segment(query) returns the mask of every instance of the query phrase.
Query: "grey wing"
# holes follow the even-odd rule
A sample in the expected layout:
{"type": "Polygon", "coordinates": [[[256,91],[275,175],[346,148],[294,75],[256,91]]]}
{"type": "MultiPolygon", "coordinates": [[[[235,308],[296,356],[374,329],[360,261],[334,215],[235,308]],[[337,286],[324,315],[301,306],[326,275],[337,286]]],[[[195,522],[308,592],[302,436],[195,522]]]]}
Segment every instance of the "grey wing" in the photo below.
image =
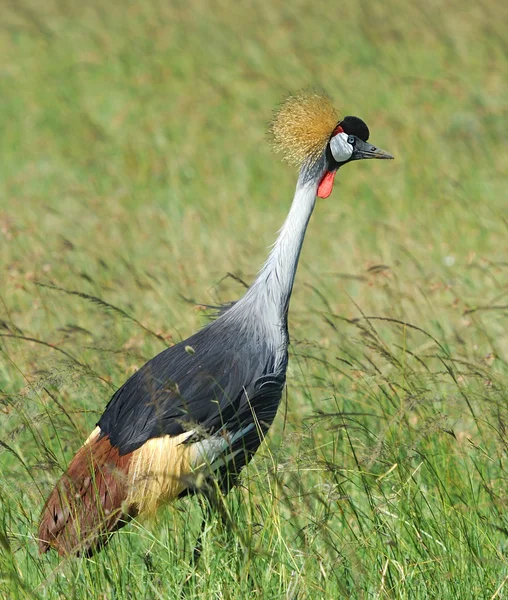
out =
{"type": "Polygon", "coordinates": [[[263,440],[276,415],[285,383],[285,371],[269,374],[258,379],[253,386],[251,396],[245,389],[243,398],[238,410],[221,428],[212,434],[203,436],[198,433],[184,443],[194,443],[200,446],[204,461],[208,463],[209,470],[216,473],[221,488],[226,492],[234,485],[241,470],[250,460],[256,452],[263,440]],[[217,451],[217,444],[220,440],[219,451],[217,451]]]}
{"type": "MultiPolygon", "coordinates": [[[[112,444],[123,454],[134,451],[150,439],[164,435],[177,435],[195,427],[208,436],[225,429],[239,431],[254,421],[261,423],[261,430],[267,429],[275,416],[284,384],[286,362],[275,370],[275,354],[262,342],[254,342],[224,328],[218,320],[217,320],[187,340],[159,354],[141,368],[114,394],[98,424],[103,435],[108,435],[112,444]]],[[[255,447],[255,429],[251,428],[246,433],[245,444],[255,447]]]]}

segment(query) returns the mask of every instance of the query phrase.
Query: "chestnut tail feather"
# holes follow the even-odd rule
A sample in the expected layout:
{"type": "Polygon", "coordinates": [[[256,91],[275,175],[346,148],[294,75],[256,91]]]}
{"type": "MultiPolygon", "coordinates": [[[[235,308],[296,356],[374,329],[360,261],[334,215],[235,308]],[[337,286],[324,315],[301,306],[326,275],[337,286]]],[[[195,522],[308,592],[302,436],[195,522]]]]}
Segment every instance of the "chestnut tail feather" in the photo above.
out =
{"type": "Polygon", "coordinates": [[[42,511],[39,529],[39,553],[45,553],[54,547],[61,556],[72,553],[90,555],[105,545],[112,533],[125,525],[137,512],[135,506],[124,506],[128,495],[128,472],[132,454],[120,455],[117,448],[112,447],[107,436],[101,438],[97,431],[78,452],[48,498],[42,511]]]}

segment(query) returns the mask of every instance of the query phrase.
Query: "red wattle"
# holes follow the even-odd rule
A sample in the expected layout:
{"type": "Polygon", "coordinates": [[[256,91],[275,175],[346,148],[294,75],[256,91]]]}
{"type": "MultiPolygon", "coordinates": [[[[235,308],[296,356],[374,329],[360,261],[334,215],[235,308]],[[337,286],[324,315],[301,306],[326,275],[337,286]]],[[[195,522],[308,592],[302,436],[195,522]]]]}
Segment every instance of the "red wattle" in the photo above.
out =
{"type": "Polygon", "coordinates": [[[327,171],[321,181],[318,188],[317,195],[320,198],[328,198],[332,192],[336,171],[327,171]]]}

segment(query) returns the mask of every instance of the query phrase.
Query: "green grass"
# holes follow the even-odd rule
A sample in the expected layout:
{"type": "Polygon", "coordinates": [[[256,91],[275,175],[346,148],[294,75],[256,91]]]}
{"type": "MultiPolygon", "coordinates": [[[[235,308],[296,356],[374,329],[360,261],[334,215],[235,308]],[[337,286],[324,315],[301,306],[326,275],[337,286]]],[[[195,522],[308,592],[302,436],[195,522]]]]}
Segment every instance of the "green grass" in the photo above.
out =
{"type": "Polygon", "coordinates": [[[508,596],[508,290],[507,233],[508,51],[506,3],[499,0],[307,2],[147,1],[143,2],[3,1],[0,39],[0,598],[124,599],[186,598],[309,598],[494,599],[508,596]],[[287,393],[271,433],[226,504],[235,525],[227,531],[214,519],[208,524],[201,561],[195,571],[188,564],[201,519],[198,500],[189,499],[162,510],[155,521],[134,523],[116,536],[106,550],[92,559],[38,556],[35,537],[38,517],[46,494],[96,422],[113,390],[147,359],[205,323],[205,315],[184,299],[205,303],[232,300],[244,292],[240,283],[226,273],[251,282],[291,202],[296,173],[274,159],[264,135],[274,105],[288,92],[308,86],[327,89],[345,114],[358,114],[370,124],[372,141],[397,156],[393,163],[353,165],[341,171],[332,197],[318,202],[305,243],[290,313],[292,341],[287,393]],[[37,283],[93,295],[126,312],[131,318],[97,303],[37,283]]]}

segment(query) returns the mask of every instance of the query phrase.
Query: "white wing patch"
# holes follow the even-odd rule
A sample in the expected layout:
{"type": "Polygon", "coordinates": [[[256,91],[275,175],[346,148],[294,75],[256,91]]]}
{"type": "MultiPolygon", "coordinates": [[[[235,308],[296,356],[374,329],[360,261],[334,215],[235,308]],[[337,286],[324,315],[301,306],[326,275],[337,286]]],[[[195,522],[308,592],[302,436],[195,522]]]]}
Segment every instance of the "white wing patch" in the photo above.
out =
{"type": "Polygon", "coordinates": [[[188,485],[192,470],[188,447],[184,442],[193,434],[192,430],[176,436],[163,436],[151,439],[146,442],[138,449],[133,452],[129,467],[128,478],[129,493],[126,502],[130,506],[136,506],[139,512],[154,513],[161,501],[175,499],[188,485]]]}
{"type": "Polygon", "coordinates": [[[242,438],[256,426],[253,422],[244,428],[232,434],[225,432],[216,434],[193,444],[192,451],[191,465],[196,470],[200,470],[204,469],[210,473],[225,465],[238,454],[243,451],[243,447],[229,453],[228,451],[236,441],[242,438]]]}

